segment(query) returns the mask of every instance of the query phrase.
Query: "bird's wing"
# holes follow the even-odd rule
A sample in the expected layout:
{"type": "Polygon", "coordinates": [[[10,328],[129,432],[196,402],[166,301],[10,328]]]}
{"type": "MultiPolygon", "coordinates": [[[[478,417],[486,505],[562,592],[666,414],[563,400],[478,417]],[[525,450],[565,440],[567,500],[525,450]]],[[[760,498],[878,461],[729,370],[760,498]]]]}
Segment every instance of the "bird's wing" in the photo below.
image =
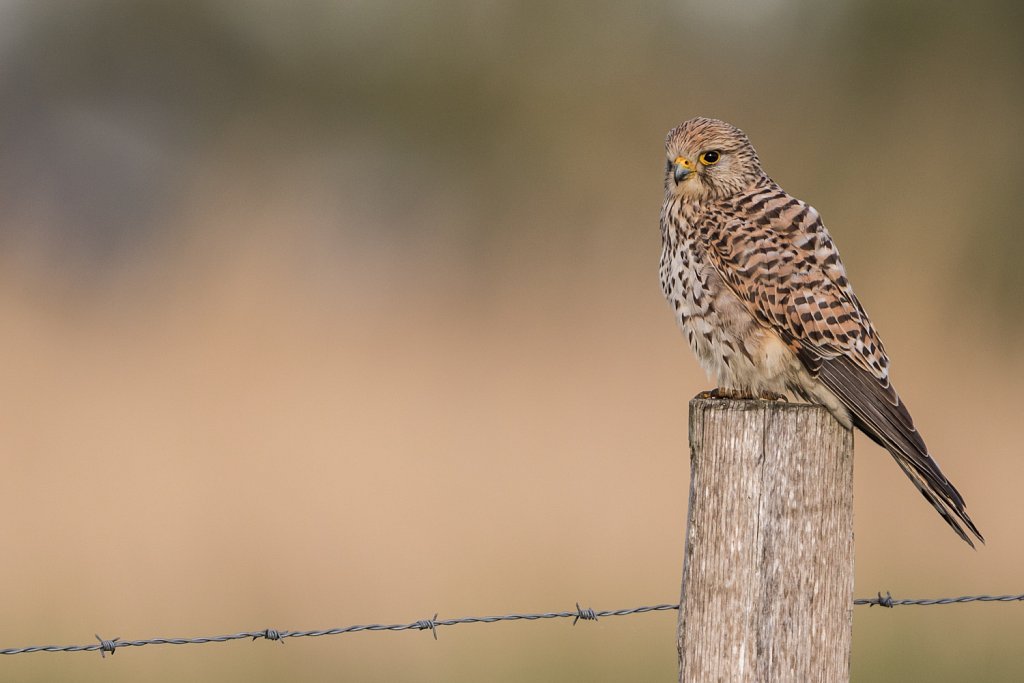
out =
{"type": "Polygon", "coordinates": [[[974,546],[957,519],[984,540],[964,510],[963,497],[942,473],[916,429],[908,411],[888,379],[889,362],[880,339],[850,285],[836,247],[814,208],[789,196],[775,186],[772,193],[744,206],[744,198],[726,210],[708,212],[700,226],[711,264],[759,322],[776,332],[794,351],[808,371],[833,392],[851,413],[856,425],[892,454],[914,485],[964,540],[974,546]]]}

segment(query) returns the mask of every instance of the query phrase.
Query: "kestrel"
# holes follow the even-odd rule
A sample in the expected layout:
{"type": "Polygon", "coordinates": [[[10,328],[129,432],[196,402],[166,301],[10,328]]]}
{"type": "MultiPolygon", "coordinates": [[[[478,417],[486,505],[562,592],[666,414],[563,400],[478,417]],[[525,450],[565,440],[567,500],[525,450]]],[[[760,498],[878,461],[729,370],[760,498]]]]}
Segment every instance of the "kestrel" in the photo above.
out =
{"type": "Polygon", "coordinates": [[[659,218],[663,244],[660,266],[661,287],[692,349],[709,376],[717,378],[718,388],[710,395],[740,398],[780,398],[788,392],[812,403],[823,405],[847,428],[857,427],[889,451],[906,475],[963,540],[974,546],[963,525],[979,540],[985,541],[965,510],[965,501],[931,456],[908,411],[888,379],[889,360],[877,332],[854,293],[834,243],[814,207],[785,193],[762,169],[759,158],[746,135],[736,127],[715,119],[693,118],[672,129],[666,139],[665,201],[659,218]]]}

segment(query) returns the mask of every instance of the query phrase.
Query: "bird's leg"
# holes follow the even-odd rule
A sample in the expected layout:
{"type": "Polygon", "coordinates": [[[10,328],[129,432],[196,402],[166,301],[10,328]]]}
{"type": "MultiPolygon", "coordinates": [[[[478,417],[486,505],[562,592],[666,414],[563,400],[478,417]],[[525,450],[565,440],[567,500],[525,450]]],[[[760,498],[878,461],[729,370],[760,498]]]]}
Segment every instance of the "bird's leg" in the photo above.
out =
{"type": "Polygon", "coordinates": [[[728,399],[735,400],[754,400],[755,396],[750,393],[735,389],[717,387],[715,389],[703,391],[696,395],[695,398],[700,399],[719,399],[724,400],[728,399]]]}

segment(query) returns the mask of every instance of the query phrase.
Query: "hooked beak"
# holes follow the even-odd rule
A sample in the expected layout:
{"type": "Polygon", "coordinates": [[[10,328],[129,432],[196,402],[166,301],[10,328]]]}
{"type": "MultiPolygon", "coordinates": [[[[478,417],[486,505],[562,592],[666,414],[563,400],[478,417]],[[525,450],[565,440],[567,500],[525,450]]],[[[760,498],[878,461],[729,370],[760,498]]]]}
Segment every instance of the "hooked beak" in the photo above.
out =
{"type": "Polygon", "coordinates": [[[680,156],[674,160],[674,168],[673,175],[675,183],[677,184],[686,179],[695,169],[694,163],[684,157],[680,156]]]}

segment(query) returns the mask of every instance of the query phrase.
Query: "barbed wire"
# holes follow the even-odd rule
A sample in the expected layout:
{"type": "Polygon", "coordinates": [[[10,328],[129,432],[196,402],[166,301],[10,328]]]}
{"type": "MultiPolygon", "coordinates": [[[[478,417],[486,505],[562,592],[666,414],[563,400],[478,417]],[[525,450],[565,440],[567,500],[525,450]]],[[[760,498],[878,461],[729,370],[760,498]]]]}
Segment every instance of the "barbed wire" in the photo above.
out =
{"type": "Polygon", "coordinates": [[[878,592],[877,597],[871,598],[854,599],[854,605],[866,605],[870,606],[877,605],[890,608],[897,606],[912,605],[926,606],[976,602],[1015,602],[1024,601],[1024,595],[1009,595],[993,596],[989,595],[965,596],[949,598],[927,599],[908,599],[896,600],[887,592],[885,598],[878,592]]]}
{"type": "MultiPolygon", "coordinates": [[[[601,618],[664,611],[679,610],[679,603],[670,603],[624,609],[596,611],[576,604],[576,609],[571,611],[444,619],[438,619],[438,613],[431,618],[403,624],[369,624],[319,630],[294,631],[270,629],[207,637],[177,638],[156,638],[139,640],[105,639],[96,634],[97,642],[85,645],[55,645],[0,649],[0,655],[11,655],[35,652],[82,652],[99,651],[103,658],[108,653],[113,655],[118,648],[152,645],[170,645],[201,644],[248,639],[253,641],[261,639],[283,643],[289,638],[330,636],[357,632],[429,630],[437,640],[437,628],[462,624],[571,618],[574,626],[580,621],[596,621],[601,618]]],[[[855,599],[853,605],[883,606],[889,608],[906,605],[941,605],[974,602],[1024,602],[1024,594],[995,596],[985,595],[932,599],[893,599],[889,592],[884,596],[879,592],[876,597],[855,599]]]]}
{"type": "Polygon", "coordinates": [[[665,604],[616,610],[596,611],[589,608],[583,608],[577,603],[574,611],[459,618],[439,620],[436,613],[433,618],[402,624],[379,624],[359,625],[321,630],[295,631],[283,631],[268,629],[217,636],[192,638],[159,638],[129,641],[116,638],[107,640],[95,635],[98,642],[86,645],[54,646],[35,646],[0,650],[0,654],[20,654],[30,652],[55,652],[100,651],[102,656],[109,652],[113,654],[116,648],[160,644],[202,644],[212,642],[224,642],[243,639],[264,639],[282,642],[287,638],[327,636],[366,631],[385,631],[430,630],[436,640],[438,627],[472,623],[492,623],[501,621],[536,620],[563,618],[572,618],[574,626],[579,620],[596,621],[600,618],[679,609],[679,604],[665,604]]]}

